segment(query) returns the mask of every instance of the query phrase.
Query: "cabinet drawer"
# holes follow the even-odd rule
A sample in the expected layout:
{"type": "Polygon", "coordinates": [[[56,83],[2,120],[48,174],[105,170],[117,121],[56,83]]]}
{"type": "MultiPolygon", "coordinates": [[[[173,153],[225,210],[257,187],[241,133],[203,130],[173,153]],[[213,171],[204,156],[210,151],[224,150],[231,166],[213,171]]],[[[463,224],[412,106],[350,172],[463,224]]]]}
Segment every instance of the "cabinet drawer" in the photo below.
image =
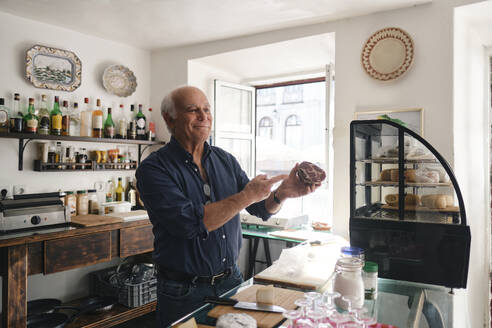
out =
{"type": "Polygon", "coordinates": [[[122,258],[151,251],[153,250],[153,244],[154,238],[151,225],[144,226],[134,227],[128,228],[124,228],[120,230],[120,257],[122,258]]]}
{"type": "Polygon", "coordinates": [[[85,235],[59,239],[46,241],[45,244],[45,274],[58,272],[108,261],[111,259],[111,231],[101,232],[85,235]]]}

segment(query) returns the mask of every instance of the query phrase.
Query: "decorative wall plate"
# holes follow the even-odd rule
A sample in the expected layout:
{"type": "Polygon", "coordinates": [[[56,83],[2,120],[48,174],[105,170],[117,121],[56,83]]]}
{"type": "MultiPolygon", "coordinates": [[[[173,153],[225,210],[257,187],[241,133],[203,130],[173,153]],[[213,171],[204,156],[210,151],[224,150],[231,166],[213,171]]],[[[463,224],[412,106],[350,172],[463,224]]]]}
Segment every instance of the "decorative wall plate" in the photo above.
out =
{"type": "Polygon", "coordinates": [[[137,85],[136,78],[132,71],[126,67],[121,65],[113,65],[106,68],[103,74],[103,85],[106,90],[110,93],[122,97],[126,97],[132,94],[136,89],[137,85]]]}
{"type": "Polygon", "coordinates": [[[367,73],[376,80],[387,81],[395,79],[404,74],[410,67],[413,61],[414,53],[414,46],[413,41],[408,33],[399,28],[393,27],[388,27],[375,32],[365,43],[362,51],[361,58],[362,65],[367,73]]]}
{"type": "Polygon", "coordinates": [[[64,91],[72,91],[78,88],[81,83],[81,61],[73,52],[65,50],[49,47],[39,45],[35,45],[26,52],[26,77],[35,87],[49,89],[64,91]]]}

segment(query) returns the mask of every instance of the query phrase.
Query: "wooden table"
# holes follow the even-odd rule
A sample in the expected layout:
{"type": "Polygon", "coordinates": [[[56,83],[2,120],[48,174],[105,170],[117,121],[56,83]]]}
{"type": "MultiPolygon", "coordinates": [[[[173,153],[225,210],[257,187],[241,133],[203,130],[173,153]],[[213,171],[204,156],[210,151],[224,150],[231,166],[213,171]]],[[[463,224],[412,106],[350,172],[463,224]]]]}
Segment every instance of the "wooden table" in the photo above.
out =
{"type": "MultiPolygon", "coordinates": [[[[78,268],[109,261],[116,257],[126,257],[153,251],[153,243],[152,224],[147,220],[129,222],[116,223],[90,227],[63,227],[0,235],[0,272],[2,276],[2,328],[25,328],[27,313],[27,276],[42,273],[47,274],[78,268]]],[[[110,327],[155,310],[155,301],[136,309],[128,309],[121,306],[119,312],[114,314],[113,320],[98,320],[97,316],[90,322],[84,323],[83,327],[110,327]]]]}

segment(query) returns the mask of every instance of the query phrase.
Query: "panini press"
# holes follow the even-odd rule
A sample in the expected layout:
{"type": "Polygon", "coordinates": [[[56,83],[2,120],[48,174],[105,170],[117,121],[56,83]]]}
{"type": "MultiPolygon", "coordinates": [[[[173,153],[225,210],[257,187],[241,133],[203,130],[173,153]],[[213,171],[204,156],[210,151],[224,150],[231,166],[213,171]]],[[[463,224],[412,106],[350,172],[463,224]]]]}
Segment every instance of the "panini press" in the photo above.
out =
{"type": "Polygon", "coordinates": [[[62,195],[58,192],[42,193],[35,194],[15,195],[14,199],[0,200],[0,233],[36,228],[43,228],[70,224],[70,212],[61,199],[62,195]]]}

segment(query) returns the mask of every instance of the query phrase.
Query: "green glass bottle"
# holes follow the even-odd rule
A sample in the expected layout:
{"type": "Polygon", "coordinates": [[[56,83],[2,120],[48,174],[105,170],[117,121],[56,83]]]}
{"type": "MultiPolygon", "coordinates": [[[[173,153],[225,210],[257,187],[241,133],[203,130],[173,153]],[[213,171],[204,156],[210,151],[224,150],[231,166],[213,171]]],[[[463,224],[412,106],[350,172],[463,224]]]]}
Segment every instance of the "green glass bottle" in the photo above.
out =
{"type": "Polygon", "coordinates": [[[139,104],[139,110],[136,116],[137,128],[136,126],[137,138],[138,139],[144,140],[146,135],[145,126],[146,128],[146,118],[142,111],[142,104],[139,104]]]}
{"type": "Polygon", "coordinates": [[[51,134],[54,135],[61,135],[62,129],[62,113],[59,107],[59,97],[55,95],[55,100],[54,102],[53,109],[51,112],[51,134]]]}
{"type": "Polygon", "coordinates": [[[112,112],[111,108],[108,107],[108,114],[104,124],[104,137],[107,138],[114,138],[115,134],[115,125],[112,119],[112,116],[111,112],[112,112]]]}
{"type": "Polygon", "coordinates": [[[28,112],[24,117],[24,131],[27,133],[37,133],[38,129],[38,122],[39,122],[38,118],[35,114],[34,102],[34,98],[29,98],[29,103],[28,112]]]}

